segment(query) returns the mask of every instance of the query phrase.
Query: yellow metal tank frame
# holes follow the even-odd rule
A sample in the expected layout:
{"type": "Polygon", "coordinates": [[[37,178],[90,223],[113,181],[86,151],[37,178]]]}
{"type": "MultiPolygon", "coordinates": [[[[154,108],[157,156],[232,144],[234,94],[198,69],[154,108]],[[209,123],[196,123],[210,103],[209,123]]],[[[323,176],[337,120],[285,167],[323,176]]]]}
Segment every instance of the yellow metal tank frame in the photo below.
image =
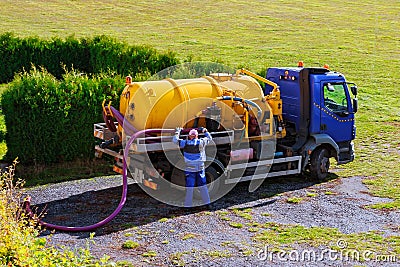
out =
{"type": "MultiPolygon", "coordinates": [[[[202,112],[214,103],[221,109],[221,125],[226,129],[244,129],[246,139],[248,136],[248,125],[251,118],[256,118],[260,124],[270,125],[268,132],[262,135],[281,137],[285,136],[285,130],[274,133],[272,125],[274,120],[272,114],[280,120],[282,119],[282,103],[279,90],[276,84],[247,70],[241,69],[234,74],[216,73],[199,78],[191,79],[166,79],[158,81],[132,82],[129,78],[120,98],[120,111],[137,130],[161,128],[168,129],[179,127],[187,128],[192,127],[193,120],[202,116],[202,112]],[[274,87],[274,89],[270,95],[264,96],[261,86],[255,79],[262,81],[274,87]]],[[[199,127],[204,125],[205,120],[200,120],[199,127]]],[[[119,127],[118,131],[121,136],[123,128],[119,127]]]]}

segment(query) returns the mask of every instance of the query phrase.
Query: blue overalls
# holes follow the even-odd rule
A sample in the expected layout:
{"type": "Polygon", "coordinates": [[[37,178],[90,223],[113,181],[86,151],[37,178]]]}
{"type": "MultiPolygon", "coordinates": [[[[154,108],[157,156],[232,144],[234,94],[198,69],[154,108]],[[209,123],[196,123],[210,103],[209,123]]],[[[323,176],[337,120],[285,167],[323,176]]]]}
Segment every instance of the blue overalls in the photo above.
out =
{"type": "Polygon", "coordinates": [[[173,139],[173,142],[179,144],[180,148],[183,148],[183,152],[185,161],[186,193],[184,205],[186,207],[192,207],[193,191],[195,186],[199,186],[200,194],[204,204],[210,204],[210,199],[206,182],[204,162],[206,161],[205,147],[212,139],[211,135],[207,132],[205,132],[205,137],[200,139],[196,138],[189,140],[179,139],[180,131],[177,131],[173,139]]]}

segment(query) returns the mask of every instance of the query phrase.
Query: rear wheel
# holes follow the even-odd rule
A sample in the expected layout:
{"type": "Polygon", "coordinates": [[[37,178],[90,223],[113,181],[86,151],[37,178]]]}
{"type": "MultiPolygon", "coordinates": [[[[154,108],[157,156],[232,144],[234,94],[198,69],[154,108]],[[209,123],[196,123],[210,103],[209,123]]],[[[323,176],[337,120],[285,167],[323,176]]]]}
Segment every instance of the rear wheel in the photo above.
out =
{"type": "Polygon", "coordinates": [[[320,181],[325,179],[327,176],[329,171],[330,163],[329,158],[330,154],[328,150],[325,148],[322,147],[315,149],[311,155],[310,163],[310,167],[311,177],[316,180],[320,181]]]}

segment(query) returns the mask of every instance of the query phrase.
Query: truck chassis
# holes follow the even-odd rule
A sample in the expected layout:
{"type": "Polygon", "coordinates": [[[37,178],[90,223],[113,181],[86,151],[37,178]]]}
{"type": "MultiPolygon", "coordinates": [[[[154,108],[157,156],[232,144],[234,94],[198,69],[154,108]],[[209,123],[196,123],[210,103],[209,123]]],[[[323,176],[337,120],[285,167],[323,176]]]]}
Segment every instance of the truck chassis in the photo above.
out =
{"type": "MultiPolygon", "coordinates": [[[[294,155],[286,156],[282,153],[265,153],[256,159],[242,160],[232,162],[228,159],[222,159],[220,154],[227,156],[226,150],[230,150],[235,143],[235,131],[230,130],[219,132],[210,132],[213,138],[212,145],[216,147],[216,152],[214,156],[207,156],[206,170],[207,182],[210,183],[219,179],[219,184],[235,184],[240,182],[265,179],[271,177],[300,174],[302,171],[302,156],[298,155],[294,155]]],[[[172,142],[173,135],[164,135],[155,137],[145,137],[137,138],[132,145],[129,151],[129,157],[127,160],[130,175],[135,181],[155,190],[158,189],[158,185],[161,179],[172,181],[172,185],[184,185],[184,177],[180,172],[179,162],[168,162],[169,159],[174,159],[179,158],[180,150],[178,146],[172,142]],[[157,166],[163,164],[163,170],[157,166]],[[169,165],[166,169],[165,164],[169,165]]],[[[121,148],[102,148],[98,145],[95,147],[96,157],[102,157],[103,153],[109,155],[115,158],[116,162],[113,168],[116,172],[122,174],[123,153],[121,148]]],[[[110,139],[115,133],[111,132],[104,123],[99,123],[94,125],[94,136],[103,141],[110,139]]],[[[274,141],[268,140],[256,140],[254,141],[249,141],[251,147],[251,142],[267,142],[269,148],[275,147],[274,141]]],[[[185,134],[181,137],[185,138],[185,134]]],[[[125,138],[128,140],[129,136],[125,138]]]]}

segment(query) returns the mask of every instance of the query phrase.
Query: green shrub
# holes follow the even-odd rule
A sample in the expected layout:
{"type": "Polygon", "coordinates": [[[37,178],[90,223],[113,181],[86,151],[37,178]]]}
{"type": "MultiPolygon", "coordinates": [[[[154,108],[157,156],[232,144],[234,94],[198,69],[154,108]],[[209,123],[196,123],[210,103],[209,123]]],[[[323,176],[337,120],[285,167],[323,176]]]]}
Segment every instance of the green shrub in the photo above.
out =
{"type": "Polygon", "coordinates": [[[74,72],[65,73],[62,81],[58,80],[44,69],[39,70],[34,68],[29,72],[25,72],[16,76],[2,95],[2,105],[7,130],[6,139],[8,149],[7,154],[8,159],[18,156],[23,164],[49,163],[67,161],[79,158],[88,159],[93,157],[94,138],[93,133],[93,123],[102,121],[101,104],[104,98],[113,100],[113,105],[118,106],[118,101],[124,82],[122,77],[118,76],[113,77],[105,74],[90,78],[86,75],[78,75],[74,72]]]}
{"type": "Polygon", "coordinates": [[[0,173],[0,266],[81,266],[99,266],[108,263],[104,260],[96,261],[91,255],[87,248],[83,248],[73,251],[67,248],[59,250],[48,245],[46,239],[38,237],[39,231],[36,227],[36,222],[24,215],[24,210],[22,209],[21,202],[22,197],[21,190],[23,183],[21,180],[14,181],[14,173],[16,161],[10,168],[9,166],[8,171],[0,173]]]}
{"type": "Polygon", "coordinates": [[[71,36],[63,40],[59,38],[44,40],[35,37],[31,37],[23,39],[15,37],[10,33],[0,34],[0,83],[9,81],[15,77],[3,94],[2,99],[2,105],[7,131],[5,138],[8,149],[6,159],[11,159],[18,156],[23,164],[43,164],[72,160],[77,158],[88,159],[93,157],[94,140],[93,135],[93,123],[102,122],[101,105],[103,99],[113,100],[113,106],[118,107],[119,97],[124,85],[122,76],[131,75],[137,80],[147,79],[150,75],[179,62],[171,51],[164,54],[158,53],[155,49],[144,46],[130,46],[105,36],[100,36],[89,39],[77,39],[71,36]],[[78,70],[91,76],[77,74],[78,70]]]}
{"type": "Polygon", "coordinates": [[[125,76],[130,75],[134,77],[144,74],[148,75],[156,73],[170,66],[178,64],[178,60],[173,52],[160,53],[151,47],[145,46],[131,46],[126,43],[119,42],[115,39],[105,36],[99,36],[91,38],[86,38],[76,39],[73,35],[63,40],[59,38],[54,38],[50,40],[45,40],[34,37],[30,37],[22,39],[14,36],[12,33],[5,33],[0,36],[0,83],[8,82],[12,80],[15,74],[25,70],[29,71],[32,66],[43,67],[56,78],[61,79],[64,73],[64,68],[71,69],[77,69],[85,73],[92,74],[97,74],[110,71],[125,76]]]}

